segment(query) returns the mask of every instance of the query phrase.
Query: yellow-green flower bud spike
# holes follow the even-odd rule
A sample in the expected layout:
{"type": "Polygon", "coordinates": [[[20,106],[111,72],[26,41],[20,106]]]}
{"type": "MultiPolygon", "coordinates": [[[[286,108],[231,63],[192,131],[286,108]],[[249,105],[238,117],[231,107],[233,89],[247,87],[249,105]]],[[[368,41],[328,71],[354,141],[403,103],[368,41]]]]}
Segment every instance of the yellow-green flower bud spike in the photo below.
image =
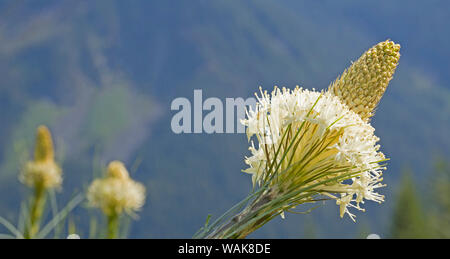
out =
{"type": "Polygon", "coordinates": [[[364,53],[364,54],[338,77],[329,87],[329,91],[339,98],[352,110],[359,115],[363,120],[367,121],[374,115],[374,110],[382,97],[389,83],[392,78],[398,64],[400,56],[400,45],[388,40],[377,44],[364,53]]]}
{"type": "Polygon", "coordinates": [[[122,162],[116,160],[109,163],[107,170],[107,176],[110,177],[120,179],[129,179],[129,174],[126,168],[122,162]]]}
{"type": "Polygon", "coordinates": [[[35,148],[34,157],[36,162],[50,161],[54,160],[54,154],[53,143],[50,131],[49,130],[46,126],[41,125],[37,129],[37,133],[36,137],[35,148]]]}

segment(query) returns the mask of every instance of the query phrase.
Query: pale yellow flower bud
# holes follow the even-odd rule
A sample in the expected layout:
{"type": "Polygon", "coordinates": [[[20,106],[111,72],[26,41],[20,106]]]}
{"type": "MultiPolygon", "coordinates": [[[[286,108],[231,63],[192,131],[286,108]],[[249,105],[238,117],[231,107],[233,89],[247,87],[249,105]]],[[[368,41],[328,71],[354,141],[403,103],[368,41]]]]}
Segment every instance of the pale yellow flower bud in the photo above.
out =
{"type": "Polygon", "coordinates": [[[35,145],[35,154],[34,152],[35,161],[53,160],[54,156],[53,143],[51,134],[49,130],[46,126],[42,125],[37,128],[36,142],[35,145]]]}
{"type": "Polygon", "coordinates": [[[127,170],[123,163],[119,161],[113,161],[109,163],[107,171],[107,176],[109,177],[113,177],[119,179],[129,179],[129,175],[127,170]]]}
{"type": "Polygon", "coordinates": [[[329,87],[329,91],[339,98],[352,110],[359,115],[363,120],[368,121],[373,116],[374,110],[382,97],[389,83],[392,78],[398,64],[400,56],[400,45],[388,40],[377,44],[364,53],[364,54],[338,77],[329,87]]]}

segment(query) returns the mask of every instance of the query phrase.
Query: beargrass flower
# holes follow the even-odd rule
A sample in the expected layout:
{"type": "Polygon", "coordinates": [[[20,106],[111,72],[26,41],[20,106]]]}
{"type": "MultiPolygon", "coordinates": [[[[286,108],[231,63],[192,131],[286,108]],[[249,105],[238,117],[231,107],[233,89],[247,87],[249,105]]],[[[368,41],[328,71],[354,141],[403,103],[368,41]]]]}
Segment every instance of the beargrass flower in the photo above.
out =
{"type": "Polygon", "coordinates": [[[247,113],[247,118],[241,121],[246,127],[251,155],[244,159],[248,167],[243,172],[251,174],[254,189],[248,197],[236,205],[210,225],[208,219],[205,225],[193,237],[198,238],[243,238],[278,215],[284,216],[284,212],[294,212],[298,205],[332,199],[339,205],[340,218],[347,214],[354,222],[355,216],[350,209],[365,210],[360,206],[367,200],[380,203],[384,201],[384,196],[376,192],[378,188],[385,186],[382,182],[382,171],[386,169],[383,162],[387,160],[377,144],[379,139],[374,133],[375,129],[370,125],[370,119],[396,69],[399,59],[399,45],[387,40],[376,45],[366,52],[329,86],[328,91],[309,90],[297,87],[293,90],[275,87],[271,93],[260,91],[255,109],[250,109],[247,113]]]}
{"type": "Polygon", "coordinates": [[[359,205],[366,200],[382,202],[384,197],[374,191],[382,185],[382,168],[378,162],[386,160],[383,154],[379,151],[378,138],[374,134],[374,128],[357,114],[349,109],[339,98],[328,92],[319,92],[298,88],[292,90],[275,88],[272,93],[262,92],[255,109],[249,111],[247,119],[242,121],[247,127],[247,135],[249,139],[255,135],[258,143],[256,148],[253,142],[250,148],[252,155],[244,160],[249,167],[244,172],[252,174],[254,185],[262,186],[268,183],[272,198],[279,196],[294,194],[280,210],[280,212],[294,208],[299,204],[311,202],[315,200],[314,196],[320,194],[336,200],[340,208],[340,217],[347,213],[353,220],[354,216],[348,209],[352,207],[363,210],[359,205]]]}
{"type": "Polygon", "coordinates": [[[62,179],[62,170],[57,164],[54,159],[54,153],[52,137],[49,129],[45,126],[41,125],[37,129],[34,154],[34,159],[26,162],[19,175],[19,180],[34,191],[29,211],[29,221],[25,230],[25,238],[33,238],[38,233],[40,226],[40,221],[45,207],[46,199],[46,194],[49,189],[61,187],[62,179]]]}
{"type": "Polygon", "coordinates": [[[115,213],[120,214],[124,211],[137,211],[143,206],[145,199],[145,187],[140,183],[136,182],[130,178],[127,170],[121,161],[113,161],[108,165],[106,177],[94,180],[88,189],[87,198],[91,206],[100,208],[107,216],[115,213]]]}
{"type": "Polygon", "coordinates": [[[282,217],[284,211],[294,208],[299,204],[316,201],[313,196],[320,195],[335,199],[340,208],[340,217],[347,213],[353,221],[355,216],[349,211],[349,207],[364,211],[360,206],[366,199],[381,203],[385,197],[377,193],[376,189],[382,187],[382,170],[386,168],[380,163],[386,160],[377,143],[380,139],[374,135],[374,129],[369,122],[395,71],[400,57],[400,45],[388,40],[377,44],[367,51],[330,85],[327,92],[308,91],[298,87],[294,90],[275,88],[271,95],[262,91],[255,110],[250,110],[247,114],[247,119],[242,121],[247,128],[248,139],[255,135],[258,143],[256,148],[253,140],[250,149],[252,155],[244,160],[250,167],[243,171],[252,174],[253,183],[262,186],[266,184],[271,188],[272,196],[286,195],[301,190],[306,190],[309,196],[302,192],[290,198],[281,211],[282,217]]]}
{"type": "Polygon", "coordinates": [[[21,182],[30,187],[34,187],[39,186],[45,189],[60,187],[62,182],[62,173],[61,169],[54,160],[54,156],[53,143],[50,131],[47,127],[42,125],[38,127],[36,138],[34,156],[34,160],[28,161],[23,168],[19,177],[21,182]]]}
{"type": "Polygon", "coordinates": [[[108,164],[106,175],[104,178],[94,180],[87,190],[87,198],[90,206],[100,208],[107,218],[108,224],[108,238],[116,238],[119,222],[119,217],[123,212],[132,213],[139,210],[143,205],[145,201],[145,187],[141,184],[131,179],[127,170],[123,163],[119,161],[113,161],[108,164]]]}

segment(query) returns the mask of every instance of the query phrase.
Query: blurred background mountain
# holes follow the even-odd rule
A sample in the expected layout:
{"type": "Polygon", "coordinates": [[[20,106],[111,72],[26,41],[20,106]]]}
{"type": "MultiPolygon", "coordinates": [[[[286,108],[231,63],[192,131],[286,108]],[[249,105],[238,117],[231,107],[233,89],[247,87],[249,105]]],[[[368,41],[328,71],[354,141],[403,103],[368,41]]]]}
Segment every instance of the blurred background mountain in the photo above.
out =
{"type": "MultiPolygon", "coordinates": [[[[245,196],[251,188],[251,177],[239,171],[245,167],[243,160],[248,146],[245,134],[173,134],[170,127],[170,120],[175,112],[170,110],[170,102],[177,97],[193,98],[193,89],[203,89],[203,97],[249,97],[261,87],[271,90],[276,85],[292,88],[298,85],[308,88],[323,89],[368,48],[388,38],[402,45],[400,65],[372,121],[384,153],[391,158],[384,178],[388,186],[381,190],[387,201],[381,205],[366,203],[367,213],[357,213],[357,223],[338,217],[338,207],[331,202],[307,215],[288,215],[286,220],[276,219],[250,236],[256,238],[347,237],[376,233],[384,237],[428,237],[436,235],[432,229],[442,229],[441,237],[449,235],[448,176],[434,181],[440,171],[449,172],[446,163],[450,157],[450,77],[448,61],[450,57],[449,1],[361,1],[355,0],[329,1],[205,1],[35,0],[1,0],[0,5],[0,214],[13,221],[26,192],[17,179],[19,167],[32,149],[35,128],[40,124],[48,124],[55,137],[57,156],[64,169],[64,193],[58,196],[61,202],[67,201],[72,193],[83,190],[105,163],[113,159],[124,160],[133,173],[133,177],[145,184],[148,190],[147,202],[138,219],[131,226],[130,237],[159,238],[189,238],[201,226],[209,213],[218,216],[245,196]],[[416,215],[405,219],[406,211],[416,215]]],[[[79,225],[80,236],[87,235],[88,216],[82,207],[72,214],[72,221],[79,225]]]]}

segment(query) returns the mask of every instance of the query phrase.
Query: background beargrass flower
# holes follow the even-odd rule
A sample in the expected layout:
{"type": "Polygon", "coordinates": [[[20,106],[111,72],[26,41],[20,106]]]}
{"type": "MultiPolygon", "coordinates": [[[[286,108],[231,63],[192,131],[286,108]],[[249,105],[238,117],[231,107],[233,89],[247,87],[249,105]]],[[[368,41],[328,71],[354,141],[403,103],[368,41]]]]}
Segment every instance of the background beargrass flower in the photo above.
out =
{"type": "Polygon", "coordinates": [[[37,129],[34,154],[34,159],[27,162],[19,175],[20,181],[30,187],[36,188],[36,187],[44,189],[57,188],[61,186],[62,180],[62,171],[55,161],[54,156],[53,143],[50,131],[46,126],[41,125],[37,129]]]}
{"type": "Polygon", "coordinates": [[[50,131],[46,126],[41,125],[37,129],[36,139],[35,143],[34,160],[27,161],[19,176],[20,181],[33,189],[33,196],[29,211],[29,221],[25,230],[25,238],[33,238],[39,231],[41,218],[45,207],[47,190],[55,188],[60,188],[62,181],[62,170],[56,163],[54,160],[54,154],[53,143],[50,131]]]}
{"type": "Polygon", "coordinates": [[[104,178],[94,180],[88,189],[87,194],[88,202],[90,206],[100,208],[107,219],[107,238],[117,238],[120,217],[123,212],[131,214],[135,211],[138,211],[143,205],[145,201],[145,187],[140,183],[136,182],[130,178],[127,170],[123,163],[119,161],[112,161],[109,164],[104,178]]]}

